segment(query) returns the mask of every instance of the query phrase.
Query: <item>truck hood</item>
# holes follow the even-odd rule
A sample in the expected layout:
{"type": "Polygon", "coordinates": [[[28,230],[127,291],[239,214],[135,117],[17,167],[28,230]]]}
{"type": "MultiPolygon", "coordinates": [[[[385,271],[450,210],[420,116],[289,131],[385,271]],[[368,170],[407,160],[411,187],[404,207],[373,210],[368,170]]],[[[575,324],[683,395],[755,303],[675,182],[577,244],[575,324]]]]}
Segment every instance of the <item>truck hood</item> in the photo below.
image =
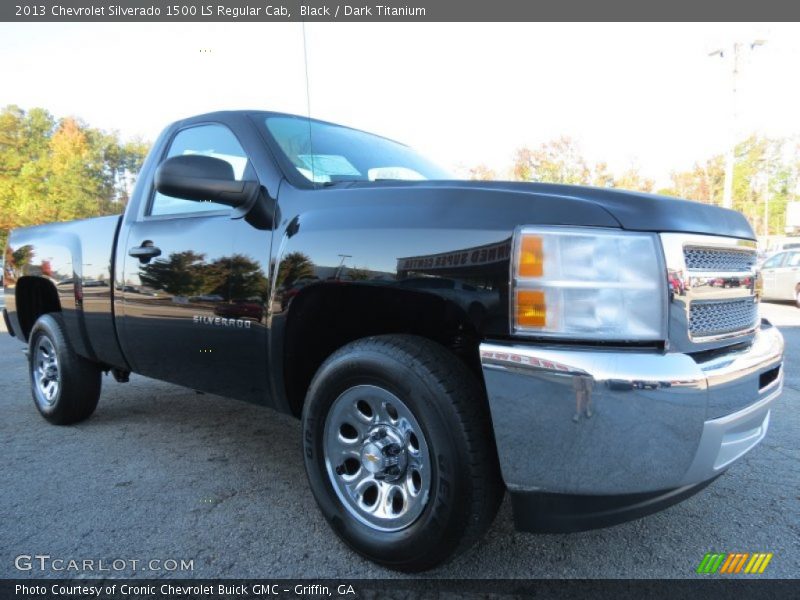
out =
{"type": "MultiPolygon", "coordinates": [[[[640,231],[677,232],[728,236],[746,239],[755,239],[753,230],[743,215],[739,212],[697,202],[646,193],[595,187],[521,182],[469,181],[380,181],[376,182],[354,182],[347,185],[350,189],[382,187],[419,189],[452,193],[460,191],[473,198],[484,191],[488,197],[494,192],[501,192],[504,197],[515,196],[518,200],[513,204],[530,202],[537,205],[537,216],[541,217],[542,202],[566,205],[592,204],[606,212],[623,229],[640,231]]],[[[506,202],[498,202],[488,206],[507,207],[506,202]]],[[[540,221],[536,220],[525,219],[533,224],[540,221]]],[[[521,213],[525,208],[515,206],[521,213]]]]}

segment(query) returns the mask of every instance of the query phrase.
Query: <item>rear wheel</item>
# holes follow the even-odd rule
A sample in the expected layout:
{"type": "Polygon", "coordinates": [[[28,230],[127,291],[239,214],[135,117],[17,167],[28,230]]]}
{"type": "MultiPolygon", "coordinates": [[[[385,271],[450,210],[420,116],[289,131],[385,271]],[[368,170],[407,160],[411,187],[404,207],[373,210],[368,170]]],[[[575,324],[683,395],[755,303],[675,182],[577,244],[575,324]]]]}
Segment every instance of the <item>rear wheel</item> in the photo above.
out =
{"type": "Polygon", "coordinates": [[[101,386],[101,371],[98,366],[74,352],[65,335],[62,315],[56,313],[42,315],[34,325],[30,334],[28,355],[33,399],[37,408],[44,418],[53,424],[64,425],[81,421],[89,417],[94,411],[98,402],[101,386]]]}
{"type": "Polygon", "coordinates": [[[361,339],[340,349],[321,366],[309,388],[303,418],[306,469],[313,492],[326,519],[345,542],[367,558],[394,569],[409,571],[426,570],[473,545],[491,524],[503,494],[489,414],[478,381],[460,360],[442,347],[426,339],[402,334],[361,339]]]}

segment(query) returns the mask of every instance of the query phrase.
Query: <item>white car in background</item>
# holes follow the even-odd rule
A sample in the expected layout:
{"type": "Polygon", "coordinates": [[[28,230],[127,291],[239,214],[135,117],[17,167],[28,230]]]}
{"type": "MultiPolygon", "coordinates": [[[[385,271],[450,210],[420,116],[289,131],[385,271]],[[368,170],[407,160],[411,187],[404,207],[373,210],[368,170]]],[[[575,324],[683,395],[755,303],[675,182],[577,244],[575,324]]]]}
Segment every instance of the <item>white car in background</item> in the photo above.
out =
{"type": "Polygon", "coordinates": [[[792,300],[800,309],[800,249],[777,253],[766,260],[761,267],[762,283],[762,298],[768,300],[792,300]]]}
{"type": "Polygon", "coordinates": [[[769,258],[781,252],[796,250],[800,251],[800,238],[787,238],[782,241],[773,243],[769,248],[760,253],[760,260],[762,264],[764,262],[769,258]]]}

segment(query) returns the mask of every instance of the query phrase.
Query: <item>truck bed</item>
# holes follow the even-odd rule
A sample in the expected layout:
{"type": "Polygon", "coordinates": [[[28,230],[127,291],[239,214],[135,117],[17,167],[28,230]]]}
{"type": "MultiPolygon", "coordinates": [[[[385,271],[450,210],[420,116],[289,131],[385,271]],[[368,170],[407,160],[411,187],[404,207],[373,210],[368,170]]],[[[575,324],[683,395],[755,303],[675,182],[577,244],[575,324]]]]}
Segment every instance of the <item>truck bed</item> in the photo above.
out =
{"type": "Polygon", "coordinates": [[[30,308],[23,299],[33,291],[33,286],[51,284],[61,308],[70,341],[78,353],[93,360],[112,366],[124,368],[126,364],[119,347],[114,320],[114,277],[113,254],[121,217],[115,215],[69,222],[50,224],[13,230],[6,255],[5,278],[6,305],[14,335],[26,340],[34,321],[27,313],[30,308]]]}

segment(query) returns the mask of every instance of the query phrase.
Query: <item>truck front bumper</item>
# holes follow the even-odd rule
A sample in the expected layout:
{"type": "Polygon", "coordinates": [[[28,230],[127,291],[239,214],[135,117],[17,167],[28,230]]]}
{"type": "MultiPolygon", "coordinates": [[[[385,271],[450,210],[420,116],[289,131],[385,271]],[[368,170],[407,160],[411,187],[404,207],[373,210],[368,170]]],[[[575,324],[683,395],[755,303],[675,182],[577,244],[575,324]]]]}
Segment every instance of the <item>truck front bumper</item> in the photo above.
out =
{"type": "Polygon", "coordinates": [[[765,321],[750,343],[701,360],[687,354],[634,351],[609,351],[514,343],[482,343],[479,349],[503,477],[512,497],[517,526],[522,529],[560,531],[607,525],[652,512],[687,497],[707,484],[764,438],[769,422],[771,405],[783,389],[783,340],[778,330],[765,321]],[[734,411],[718,416],[719,406],[737,407],[734,411]]]}

